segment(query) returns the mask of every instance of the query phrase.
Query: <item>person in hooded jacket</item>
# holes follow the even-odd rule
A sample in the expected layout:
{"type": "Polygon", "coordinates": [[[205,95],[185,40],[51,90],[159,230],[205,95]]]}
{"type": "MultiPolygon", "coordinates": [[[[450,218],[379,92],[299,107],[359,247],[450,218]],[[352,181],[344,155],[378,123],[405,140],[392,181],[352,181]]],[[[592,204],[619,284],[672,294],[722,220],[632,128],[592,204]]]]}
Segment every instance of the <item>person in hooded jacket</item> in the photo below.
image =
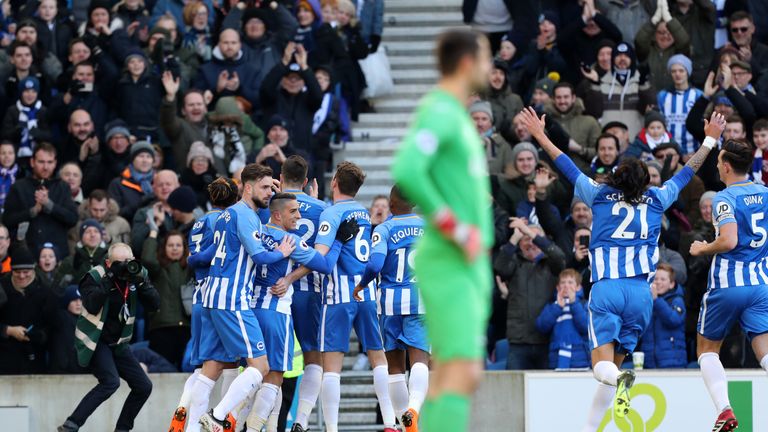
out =
{"type": "Polygon", "coordinates": [[[80,366],[77,361],[77,352],[75,346],[75,331],[77,321],[82,312],[82,301],[77,285],[73,284],[67,287],[58,299],[58,304],[53,316],[48,348],[49,358],[49,365],[48,372],[56,374],[83,374],[88,372],[87,368],[80,366]]]}
{"type": "Polygon", "coordinates": [[[248,152],[260,149],[264,143],[264,132],[254,124],[250,117],[241,110],[235,97],[228,96],[218,99],[214,111],[208,113],[207,118],[209,127],[208,132],[209,137],[208,145],[212,152],[214,160],[213,164],[216,171],[223,174],[233,174],[244,166],[248,152]]]}
{"type": "Polygon", "coordinates": [[[597,94],[592,98],[594,113],[605,123],[613,121],[619,121],[626,125],[631,136],[637,134],[643,123],[643,116],[649,106],[655,104],[655,92],[648,82],[641,81],[641,73],[637,70],[634,49],[629,43],[621,42],[612,52],[612,70],[604,75],[597,82],[593,82],[591,91],[597,94]]]}
{"type": "Polygon", "coordinates": [[[588,332],[588,313],[585,297],[581,287],[582,275],[573,269],[565,269],[559,275],[555,300],[544,307],[536,320],[536,330],[544,335],[550,335],[548,361],[548,368],[557,370],[586,368],[590,367],[590,355],[587,342],[588,332]]]}
{"type": "Polygon", "coordinates": [[[152,69],[144,53],[140,50],[133,50],[125,59],[126,71],[117,83],[112,105],[113,110],[117,116],[126,122],[133,135],[142,139],[150,137],[152,142],[156,142],[159,138],[159,110],[164,94],[164,89],[159,77],[152,69]]]}
{"type": "Polygon", "coordinates": [[[638,351],[642,351],[645,355],[643,367],[648,369],[661,368],[684,368],[688,365],[685,338],[685,329],[686,309],[683,288],[675,282],[675,270],[668,264],[662,263],[657,266],[654,282],[651,286],[651,292],[653,300],[653,312],[650,324],[642,337],[638,351]]]}
{"type": "Polygon", "coordinates": [[[483,100],[488,101],[492,107],[494,123],[494,129],[499,133],[508,141],[514,141],[514,132],[512,122],[512,118],[523,109],[524,104],[519,95],[513,92],[508,83],[508,64],[503,60],[497,58],[494,62],[489,79],[489,85],[486,92],[481,96],[483,100]]]}
{"type": "Polygon", "coordinates": [[[180,176],[180,181],[182,185],[186,185],[190,187],[195,191],[197,206],[203,209],[208,209],[208,199],[207,186],[219,176],[214,166],[214,159],[211,151],[201,140],[193,143],[187,156],[186,161],[186,166],[180,176]]]}
{"type": "Polygon", "coordinates": [[[514,29],[502,36],[500,43],[500,48],[494,59],[500,60],[506,63],[507,82],[512,92],[518,94],[526,90],[525,85],[525,65],[527,45],[525,38],[519,31],[514,29]]]}

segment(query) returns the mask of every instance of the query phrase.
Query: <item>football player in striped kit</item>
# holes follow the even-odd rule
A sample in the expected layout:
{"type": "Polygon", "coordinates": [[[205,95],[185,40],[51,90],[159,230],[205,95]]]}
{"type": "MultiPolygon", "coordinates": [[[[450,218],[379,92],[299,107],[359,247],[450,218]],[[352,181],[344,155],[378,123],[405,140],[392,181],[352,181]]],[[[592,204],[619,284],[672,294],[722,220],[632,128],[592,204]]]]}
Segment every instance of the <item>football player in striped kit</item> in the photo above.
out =
{"type": "Polygon", "coordinates": [[[193,395],[190,412],[191,423],[188,428],[198,426],[194,421],[199,410],[207,407],[210,392],[225,363],[243,359],[248,366],[234,380],[219,404],[199,419],[201,430],[208,432],[233,431],[235,426],[230,412],[261,384],[264,376],[269,370],[263,334],[249,304],[253,283],[253,273],[258,265],[275,263],[290,255],[296,247],[292,237],[286,237],[275,250],[267,251],[262,242],[262,226],[257,214],[258,210],[267,208],[274,187],[271,168],[256,164],[249,164],[242,170],[243,195],[240,201],[223,211],[216,221],[214,233],[215,252],[210,266],[208,283],[203,298],[203,310],[201,326],[207,329],[201,336],[199,352],[199,358],[204,360],[202,371],[193,387],[193,395]]]}
{"type": "Polygon", "coordinates": [[[544,132],[545,117],[539,119],[532,107],[522,111],[523,121],[531,134],[575,187],[575,195],[593,209],[593,232],[590,244],[590,257],[593,284],[589,302],[589,337],[592,354],[593,373],[599,384],[584,431],[596,431],[608,406],[613,399],[614,413],[617,417],[624,417],[629,411],[629,390],[634,382],[635,376],[633,370],[619,371],[624,358],[633,352],[639,339],[649,324],[652,308],[650,286],[658,261],[658,239],[660,235],[663,212],[676,201],[679,193],[701,166],[725,128],[725,118],[716,112],[705,125],[706,139],[684,167],[661,187],[648,187],[650,180],[647,165],[633,158],[623,160],[601,185],[581,173],[571,160],[552,144],[544,132]]]}
{"type": "MultiPolygon", "coordinates": [[[[315,249],[326,255],[335,241],[337,232],[345,221],[356,220],[359,227],[354,239],[343,246],[337,263],[323,291],[323,304],[320,335],[320,349],[322,353],[323,375],[321,394],[325,427],[328,432],[338,432],[338,414],[341,396],[340,377],[344,355],[349,349],[349,338],[353,327],[373,367],[374,387],[380,406],[386,432],[395,431],[395,415],[389,395],[387,361],[384,353],[377,311],[375,288],[372,282],[362,292],[363,301],[355,301],[353,291],[362,279],[371,251],[371,225],[368,210],[353,199],[365,180],[364,172],[354,163],[342,162],[338,166],[331,184],[334,203],[321,214],[315,249]]],[[[277,282],[276,287],[286,284],[291,284],[310,271],[303,266],[277,282]]],[[[294,431],[305,431],[302,426],[300,430],[294,427],[294,431]]]]}
{"type": "Polygon", "coordinates": [[[269,365],[269,371],[256,395],[255,402],[247,419],[248,432],[259,432],[266,423],[277,401],[283,399],[279,396],[283,378],[283,373],[290,370],[293,362],[294,340],[294,331],[291,310],[292,298],[294,293],[292,285],[279,288],[274,286],[277,281],[292,270],[294,262],[301,264],[313,271],[328,274],[335,267],[342,245],[352,239],[359,232],[355,219],[342,222],[336,234],[336,239],[327,255],[323,255],[307,245],[299,236],[287,231],[296,229],[298,222],[301,218],[298,201],[295,195],[286,193],[278,193],[271,197],[270,208],[271,219],[262,231],[262,242],[266,250],[275,251],[286,237],[291,237],[297,246],[290,256],[271,264],[264,264],[257,266],[254,273],[253,292],[250,305],[258,321],[265,340],[269,365]]]}
{"type": "Polygon", "coordinates": [[[361,301],[360,292],[380,274],[380,306],[382,317],[382,330],[389,371],[389,390],[395,412],[407,432],[418,432],[418,415],[427,393],[429,377],[429,346],[424,320],[424,307],[417,289],[413,268],[416,242],[424,236],[424,220],[413,212],[413,206],[405,200],[398,187],[394,185],[390,194],[390,206],[392,217],[375,228],[372,238],[372,252],[362,280],[355,289],[355,298],[361,301]],[[411,364],[410,376],[407,385],[405,380],[406,362],[406,350],[411,364]]]}
{"type": "Polygon", "coordinates": [[[697,352],[703,379],[719,414],[712,432],[732,431],[739,425],[730,405],[727,380],[719,355],[721,344],[734,322],[738,319],[744,332],[751,341],[753,349],[762,368],[768,372],[768,243],[768,219],[764,216],[768,202],[768,188],[748,180],[754,152],[753,147],[745,141],[729,140],[721,147],[717,166],[720,178],[728,186],[716,195],[712,202],[712,215],[717,237],[712,243],[697,241],[691,245],[691,255],[714,255],[707,291],[703,298],[698,321],[697,352]]]}

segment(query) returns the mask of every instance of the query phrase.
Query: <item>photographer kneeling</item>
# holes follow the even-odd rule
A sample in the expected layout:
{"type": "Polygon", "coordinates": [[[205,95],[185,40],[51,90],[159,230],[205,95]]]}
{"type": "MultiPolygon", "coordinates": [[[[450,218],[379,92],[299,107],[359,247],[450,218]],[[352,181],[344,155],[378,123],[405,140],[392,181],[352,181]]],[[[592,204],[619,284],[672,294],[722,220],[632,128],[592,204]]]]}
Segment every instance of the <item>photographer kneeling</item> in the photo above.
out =
{"type": "Polygon", "coordinates": [[[75,333],[75,341],[79,365],[88,367],[98,380],[98,384],[82,399],[73,413],[62,426],[58,427],[59,432],[77,431],[92,413],[119,388],[121,378],[127,382],[131,390],[118,419],[115,431],[128,431],[133,428],[134,420],[151,393],[152,383],[132,354],[129,345],[133,332],[137,301],[141,302],[147,312],[159,309],[159,295],[148,279],[146,270],[134,258],[130,247],[122,242],[111,245],[104,266],[97,266],[87,273],[80,282],[80,291],[84,308],[78,321],[75,333]]]}

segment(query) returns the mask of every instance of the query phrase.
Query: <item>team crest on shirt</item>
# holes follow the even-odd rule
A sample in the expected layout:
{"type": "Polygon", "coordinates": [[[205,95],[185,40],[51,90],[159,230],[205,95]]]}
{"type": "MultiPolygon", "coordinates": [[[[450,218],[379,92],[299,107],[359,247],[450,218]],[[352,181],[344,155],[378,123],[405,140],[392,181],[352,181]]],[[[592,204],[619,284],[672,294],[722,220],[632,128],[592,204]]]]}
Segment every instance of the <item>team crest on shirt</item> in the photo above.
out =
{"type": "Polygon", "coordinates": [[[331,229],[330,223],[326,221],[325,221],[323,222],[322,222],[318,230],[318,235],[326,235],[330,233],[331,229]]]}
{"type": "Polygon", "coordinates": [[[263,341],[259,341],[256,345],[256,348],[260,351],[266,350],[265,349],[265,345],[263,341]]]}
{"type": "Polygon", "coordinates": [[[382,239],[380,234],[376,232],[374,232],[372,238],[372,247],[374,247],[379,243],[380,243],[382,239]]]}

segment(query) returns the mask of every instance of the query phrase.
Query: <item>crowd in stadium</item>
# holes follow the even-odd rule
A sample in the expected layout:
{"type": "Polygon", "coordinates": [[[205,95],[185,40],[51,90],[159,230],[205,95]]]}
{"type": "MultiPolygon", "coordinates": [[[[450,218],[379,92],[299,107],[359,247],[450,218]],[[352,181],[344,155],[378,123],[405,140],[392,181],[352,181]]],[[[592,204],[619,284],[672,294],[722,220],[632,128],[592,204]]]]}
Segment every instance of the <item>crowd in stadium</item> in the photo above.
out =
{"type": "MultiPolygon", "coordinates": [[[[0,203],[2,207],[0,305],[0,374],[81,373],[74,350],[74,327],[82,307],[76,283],[93,267],[103,262],[109,244],[126,241],[148,270],[162,300],[160,313],[139,315],[133,353],[151,371],[182,371],[190,324],[182,293],[195,280],[187,264],[187,233],[210,206],[205,187],[218,176],[237,177],[245,163],[270,165],[277,178],[283,160],[296,153],[311,161],[311,176],[319,180],[318,195],[326,199],[324,175],[333,168],[333,144],[352,140],[351,125],[361,112],[375,110],[374,102],[361,99],[366,80],[357,61],[381,48],[383,0],[212,1],[148,0],[3,1],[0,25],[0,203]]],[[[487,90],[479,92],[468,110],[486,146],[496,221],[494,310],[489,325],[489,368],[516,369],[589,368],[586,303],[590,286],[589,244],[592,215],[517,118],[524,104],[547,116],[548,136],[598,182],[624,156],[647,160],[653,185],[659,186],[676,172],[704,139],[703,119],[714,110],[728,117],[724,138],[749,139],[755,146],[754,182],[768,181],[763,152],[768,146],[768,27],[754,24],[768,17],[758,3],[732,0],[468,0],[463,5],[465,22],[488,34],[495,56],[487,90]]],[[[710,275],[710,258],[688,256],[689,245],[696,240],[714,240],[710,201],[720,189],[715,152],[666,215],[658,247],[659,265],[653,288],[654,318],[638,349],[645,353],[645,367],[687,367],[695,358],[696,315],[710,275]]],[[[721,356],[726,367],[754,367],[745,336],[735,328],[721,356]]],[[[388,217],[386,198],[373,201],[371,214],[374,224],[388,217]]]]}

